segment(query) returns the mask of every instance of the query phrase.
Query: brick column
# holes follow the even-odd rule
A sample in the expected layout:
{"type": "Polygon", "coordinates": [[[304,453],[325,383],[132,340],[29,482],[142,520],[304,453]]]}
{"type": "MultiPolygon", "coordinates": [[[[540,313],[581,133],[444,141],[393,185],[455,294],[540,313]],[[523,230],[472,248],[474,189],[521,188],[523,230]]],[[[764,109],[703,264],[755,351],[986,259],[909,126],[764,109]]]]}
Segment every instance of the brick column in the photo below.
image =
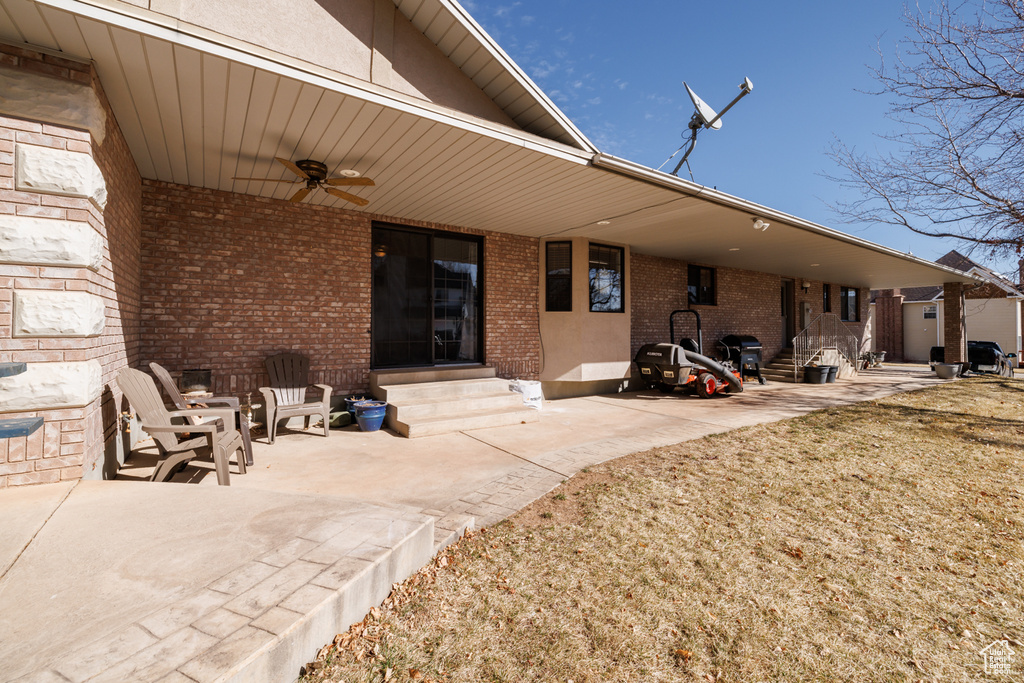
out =
{"type": "Polygon", "coordinates": [[[876,328],[875,333],[875,347],[877,351],[885,351],[890,360],[903,361],[904,345],[904,336],[902,307],[905,297],[901,294],[899,289],[880,290],[875,299],[876,328]]]}
{"type": "Polygon", "coordinates": [[[963,322],[964,310],[962,296],[965,287],[960,283],[944,283],[944,359],[946,363],[962,363],[967,361],[965,328],[963,322]]]}

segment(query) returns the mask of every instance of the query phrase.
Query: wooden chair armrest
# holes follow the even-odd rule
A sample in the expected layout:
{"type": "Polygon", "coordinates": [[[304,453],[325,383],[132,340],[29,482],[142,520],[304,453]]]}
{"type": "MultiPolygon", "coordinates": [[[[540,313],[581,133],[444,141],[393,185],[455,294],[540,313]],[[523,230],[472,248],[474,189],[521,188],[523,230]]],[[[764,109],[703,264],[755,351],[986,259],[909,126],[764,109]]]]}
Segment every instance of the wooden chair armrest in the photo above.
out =
{"type": "Polygon", "coordinates": [[[319,389],[323,392],[323,400],[327,400],[330,398],[332,391],[332,387],[328,385],[320,384],[315,384],[311,385],[319,389]]]}

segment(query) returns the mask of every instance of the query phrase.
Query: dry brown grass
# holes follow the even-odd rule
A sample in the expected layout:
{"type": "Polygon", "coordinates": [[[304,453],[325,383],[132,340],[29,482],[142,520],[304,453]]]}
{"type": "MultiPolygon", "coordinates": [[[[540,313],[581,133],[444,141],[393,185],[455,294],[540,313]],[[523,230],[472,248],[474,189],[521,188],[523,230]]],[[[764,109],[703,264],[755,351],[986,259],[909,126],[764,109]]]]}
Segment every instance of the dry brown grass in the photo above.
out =
{"type": "MultiPolygon", "coordinates": [[[[383,609],[326,649],[311,680],[588,681],[716,680],[731,681],[954,681],[983,679],[981,649],[996,639],[1024,640],[1022,469],[1024,465],[1024,380],[978,378],[649,451],[592,468],[497,528],[468,537],[396,591],[383,609]]],[[[1016,646],[1018,677],[1024,677],[1024,649],[1016,646]]]]}

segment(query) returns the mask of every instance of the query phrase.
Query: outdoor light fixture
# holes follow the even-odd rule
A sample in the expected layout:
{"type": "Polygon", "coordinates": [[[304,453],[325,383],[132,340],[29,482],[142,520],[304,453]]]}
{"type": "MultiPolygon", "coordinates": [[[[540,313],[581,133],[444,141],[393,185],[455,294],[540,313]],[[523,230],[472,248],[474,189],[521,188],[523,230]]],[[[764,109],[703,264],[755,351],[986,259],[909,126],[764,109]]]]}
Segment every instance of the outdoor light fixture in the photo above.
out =
{"type": "Polygon", "coordinates": [[[382,244],[378,244],[374,249],[373,256],[382,258],[387,255],[387,250],[386,245],[382,244]]]}
{"type": "Polygon", "coordinates": [[[609,225],[610,223],[610,221],[606,220],[602,220],[595,223],[598,225],[609,225]]]}
{"type": "Polygon", "coordinates": [[[762,219],[756,217],[752,219],[753,221],[753,228],[757,230],[766,231],[770,224],[762,219]]]}
{"type": "Polygon", "coordinates": [[[733,248],[729,248],[729,251],[738,251],[741,249],[739,248],[735,247],[733,248]]]}
{"type": "Polygon", "coordinates": [[[807,281],[803,281],[802,286],[804,293],[808,292],[811,286],[811,282],[807,281]]]}

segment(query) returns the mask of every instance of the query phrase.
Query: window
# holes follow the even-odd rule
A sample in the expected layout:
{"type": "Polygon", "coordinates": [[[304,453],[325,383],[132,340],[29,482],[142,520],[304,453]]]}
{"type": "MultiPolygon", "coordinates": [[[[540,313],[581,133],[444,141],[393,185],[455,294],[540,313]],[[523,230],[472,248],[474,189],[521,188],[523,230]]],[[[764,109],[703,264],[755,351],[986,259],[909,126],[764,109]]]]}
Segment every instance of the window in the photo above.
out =
{"type": "Polygon", "coordinates": [[[923,319],[937,319],[937,305],[924,305],[923,308],[923,319]]]}
{"type": "Polygon", "coordinates": [[[830,284],[826,283],[823,286],[823,312],[831,312],[831,288],[830,284]]]}
{"type": "Polygon", "coordinates": [[[562,242],[547,242],[546,247],[546,311],[572,311],[572,287],[571,283],[572,269],[571,263],[572,257],[571,242],[566,241],[562,242]]]}
{"type": "Polygon", "coordinates": [[[624,312],[623,294],[624,248],[591,244],[589,250],[589,268],[590,312],[624,312]]]}
{"type": "Polygon", "coordinates": [[[688,270],[688,300],[691,305],[716,305],[716,284],[715,269],[701,266],[689,265],[688,270]]]}
{"type": "Polygon", "coordinates": [[[849,322],[859,322],[859,293],[856,288],[844,287],[840,287],[840,310],[841,320],[849,322]]]}

